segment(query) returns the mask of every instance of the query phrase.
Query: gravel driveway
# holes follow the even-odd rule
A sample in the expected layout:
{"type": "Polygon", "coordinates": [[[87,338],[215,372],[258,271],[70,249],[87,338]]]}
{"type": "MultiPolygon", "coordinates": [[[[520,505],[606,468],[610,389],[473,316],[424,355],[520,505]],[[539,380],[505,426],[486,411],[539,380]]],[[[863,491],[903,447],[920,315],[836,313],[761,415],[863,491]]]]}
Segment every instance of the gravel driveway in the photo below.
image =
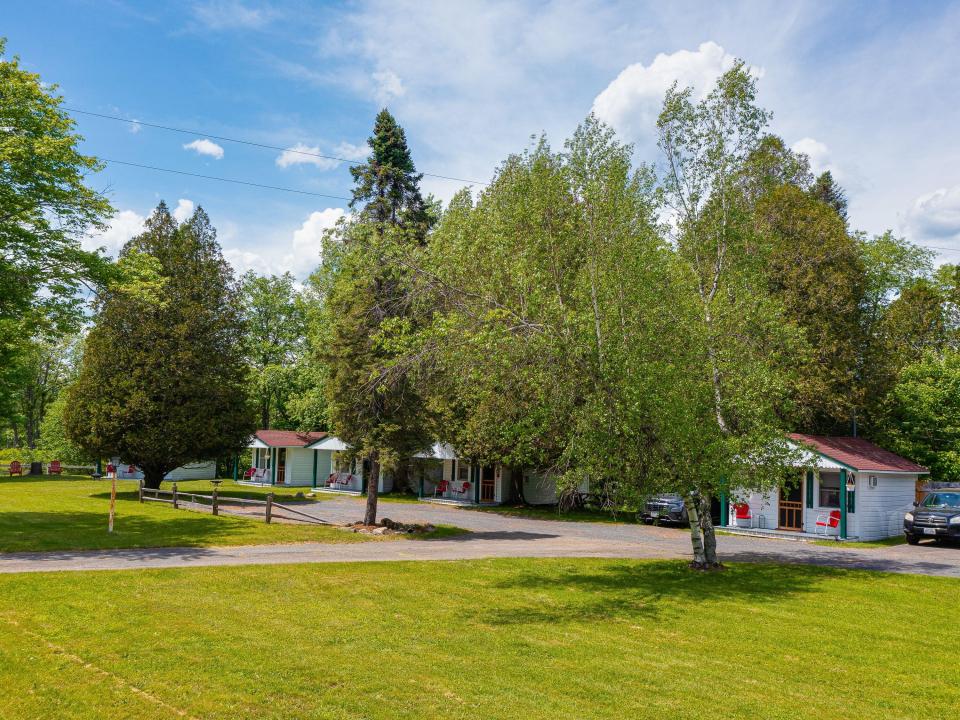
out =
{"type": "MultiPolygon", "coordinates": [[[[440,540],[421,541],[403,540],[349,544],[327,544],[315,543],[208,548],[165,548],[104,551],[75,551],[0,554],[0,572],[22,572],[123,569],[225,565],[387,561],[392,560],[450,560],[495,557],[595,557],[653,559],[686,559],[690,557],[689,534],[682,529],[626,524],[577,522],[531,519],[426,503],[382,503],[379,509],[380,517],[399,521],[454,525],[472,531],[468,534],[440,540]]],[[[807,564],[960,578],[960,548],[929,545],[860,549],[853,546],[829,547],[794,541],[741,536],[719,536],[718,542],[721,559],[728,562],[769,562],[807,564]]],[[[316,503],[298,504],[297,508],[329,522],[342,524],[362,519],[363,499],[339,498],[316,503]]]]}

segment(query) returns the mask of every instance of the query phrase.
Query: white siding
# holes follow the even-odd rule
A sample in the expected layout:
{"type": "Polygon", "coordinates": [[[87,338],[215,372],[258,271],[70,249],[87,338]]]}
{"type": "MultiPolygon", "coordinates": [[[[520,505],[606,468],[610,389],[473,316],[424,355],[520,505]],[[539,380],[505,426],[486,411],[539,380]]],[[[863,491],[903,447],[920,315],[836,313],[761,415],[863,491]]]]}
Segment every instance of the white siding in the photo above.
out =
{"type": "Polygon", "coordinates": [[[875,540],[902,534],[903,515],[910,509],[915,498],[916,474],[876,474],[877,482],[876,487],[870,487],[869,478],[871,474],[868,470],[856,473],[856,482],[855,513],[847,516],[856,520],[848,525],[848,535],[855,536],[861,540],[875,540]]]}
{"type": "Polygon", "coordinates": [[[314,451],[300,448],[287,448],[286,452],[285,473],[285,484],[296,486],[311,486],[313,482],[313,467],[314,451]]]}
{"type": "Polygon", "coordinates": [[[524,498],[529,504],[536,505],[556,504],[558,500],[556,482],[553,478],[545,478],[542,473],[534,471],[525,471],[523,479],[523,488],[524,498]]]}
{"type": "MultiPolygon", "coordinates": [[[[753,492],[748,494],[741,491],[733,493],[731,499],[728,522],[730,526],[737,526],[736,516],[734,505],[738,503],[745,503],[749,506],[752,517],[750,524],[753,528],[776,529],[778,525],[778,505],[779,491],[775,488],[765,493],[753,492]]],[[[747,523],[743,521],[746,528],[747,523]]]]}

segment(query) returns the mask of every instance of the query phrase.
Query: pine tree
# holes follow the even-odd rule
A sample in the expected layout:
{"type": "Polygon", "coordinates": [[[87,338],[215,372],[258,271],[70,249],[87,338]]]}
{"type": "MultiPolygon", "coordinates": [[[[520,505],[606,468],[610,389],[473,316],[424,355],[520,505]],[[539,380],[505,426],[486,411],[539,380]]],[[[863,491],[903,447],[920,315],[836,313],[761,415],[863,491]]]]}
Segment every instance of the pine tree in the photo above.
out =
{"type": "Polygon", "coordinates": [[[365,524],[376,523],[378,482],[381,469],[396,473],[414,453],[428,445],[424,407],[404,354],[418,325],[412,290],[413,275],[408,259],[424,245],[432,221],[429,209],[420,192],[419,179],[403,131],[386,109],[377,116],[373,135],[368,142],[372,151],[367,163],[351,170],[356,182],[351,206],[356,213],[354,221],[340,225],[325,261],[328,277],[325,317],[329,325],[321,359],[328,373],[327,391],[331,425],[357,456],[368,459],[369,472],[365,524]]]}
{"type": "Polygon", "coordinates": [[[835,181],[830,171],[825,171],[818,176],[808,191],[815,198],[828,205],[834,209],[845,224],[848,219],[848,203],[845,192],[835,181]]]}
{"type": "Polygon", "coordinates": [[[117,456],[142,468],[147,487],[157,488],[167,472],[188,462],[207,460],[240,452],[254,431],[254,414],[247,398],[247,369],[237,346],[244,332],[239,292],[230,268],[221,255],[215,232],[203,210],[198,208],[190,219],[179,226],[162,202],[148,221],[145,232],[131,240],[121,252],[120,265],[130,280],[114,284],[101,298],[94,327],[88,335],[78,381],[69,388],[64,423],[68,437],[85,452],[96,457],[117,456]]]}

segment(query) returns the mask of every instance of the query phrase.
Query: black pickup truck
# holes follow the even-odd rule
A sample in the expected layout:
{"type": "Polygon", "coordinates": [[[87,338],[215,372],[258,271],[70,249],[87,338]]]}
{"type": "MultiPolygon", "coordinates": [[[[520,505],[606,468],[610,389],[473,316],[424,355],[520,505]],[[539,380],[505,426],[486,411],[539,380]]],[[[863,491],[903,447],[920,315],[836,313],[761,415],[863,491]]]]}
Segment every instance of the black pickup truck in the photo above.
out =
{"type": "Polygon", "coordinates": [[[960,487],[954,488],[939,488],[929,493],[914,509],[906,514],[904,520],[904,530],[908,544],[915,545],[924,537],[941,541],[948,540],[955,541],[960,540],[960,487]]]}

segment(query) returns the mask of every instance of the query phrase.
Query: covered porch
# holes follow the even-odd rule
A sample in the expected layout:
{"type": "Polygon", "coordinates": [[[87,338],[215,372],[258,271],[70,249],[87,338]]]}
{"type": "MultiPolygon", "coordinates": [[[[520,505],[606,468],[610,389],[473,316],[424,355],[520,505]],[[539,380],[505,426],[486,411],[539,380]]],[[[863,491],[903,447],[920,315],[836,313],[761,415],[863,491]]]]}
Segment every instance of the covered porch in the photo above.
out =
{"type": "Polygon", "coordinates": [[[458,458],[453,448],[447,444],[437,443],[431,449],[416,456],[419,477],[418,496],[422,501],[464,506],[501,504],[509,498],[510,470],[498,464],[483,465],[458,458]]]}
{"type": "Polygon", "coordinates": [[[925,468],[860,438],[790,434],[789,441],[801,454],[794,465],[795,473],[793,481],[765,492],[741,493],[721,498],[721,525],[732,531],[786,537],[849,540],[875,540],[902,534],[904,513],[911,508],[917,477],[927,472],[925,468]]]}

